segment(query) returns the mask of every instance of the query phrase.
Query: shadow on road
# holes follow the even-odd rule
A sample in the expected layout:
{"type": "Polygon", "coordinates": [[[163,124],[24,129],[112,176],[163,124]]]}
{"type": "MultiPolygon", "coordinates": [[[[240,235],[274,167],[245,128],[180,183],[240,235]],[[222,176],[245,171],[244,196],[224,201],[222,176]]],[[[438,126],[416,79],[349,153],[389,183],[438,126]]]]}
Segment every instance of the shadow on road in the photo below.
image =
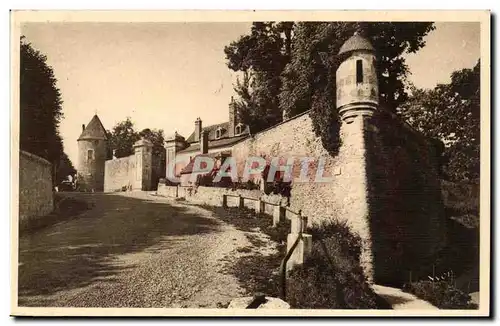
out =
{"type": "Polygon", "coordinates": [[[77,194],[77,199],[86,201],[92,208],[76,218],[68,215],[68,220],[32,233],[21,236],[19,240],[19,257],[18,290],[20,307],[28,302],[22,296],[47,295],[62,290],[70,290],[85,286],[96,280],[113,282],[116,274],[133,266],[121,264],[115,259],[117,255],[142,251],[146,249],[154,251],[156,246],[161,244],[163,249],[183,240],[181,236],[217,231],[219,223],[216,219],[205,218],[190,212],[193,208],[172,206],[165,202],[152,201],[109,194],[77,194]]]}

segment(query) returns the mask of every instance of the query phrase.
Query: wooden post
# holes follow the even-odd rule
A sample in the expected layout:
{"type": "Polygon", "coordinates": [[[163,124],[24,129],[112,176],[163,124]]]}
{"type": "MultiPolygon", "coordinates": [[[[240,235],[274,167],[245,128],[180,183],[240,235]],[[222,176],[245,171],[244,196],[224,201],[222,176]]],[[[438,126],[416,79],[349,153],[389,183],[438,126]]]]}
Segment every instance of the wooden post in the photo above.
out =
{"type": "Polygon", "coordinates": [[[224,194],[222,196],[222,206],[223,208],[227,208],[227,196],[228,195],[224,194]]]}
{"type": "Polygon", "coordinates": [[[238,207],[239,209],[244,208],[244,196],[243,198],[240,194],[239,196],[238,200],[239,198],[238,207]]]}
{"type": "Polygon", "coordinates": [[[283,220],[285,216],[284,212],[284,208],[280,204],[274,206],[273,217],[273,227],[275,227],[283,220]]]}
{"type": "Polygon", "coordinates": [[[287,241],[287,251],[289,251],[300,233],[302,235],[301,239],[299,243],[290,257],[289,261],[287,263],[286,269],[287,271],[291,270],[294,266],[304,264],[304,263],[310,255],[312,250],[312,235],[303,233],[306,229],[307,219],[302,216],[301,210],[299,210],[297,215],[292,218],[291,232],[288,234],[287,241]]]}
{"type": "Polygon", "coordinates": [[[177,185],[176,188],[175,194],[175,198],[178,198],[179,196],[178,197],[179,193],[179,185],[177,185]]]}
{"type": "Polygon", "coordinates": [[[258,213],[256,214],[265,213],[265,202],[260,199],[262,198],[259,198],[259,199],[255,201],[255,212],[258,213]]]}

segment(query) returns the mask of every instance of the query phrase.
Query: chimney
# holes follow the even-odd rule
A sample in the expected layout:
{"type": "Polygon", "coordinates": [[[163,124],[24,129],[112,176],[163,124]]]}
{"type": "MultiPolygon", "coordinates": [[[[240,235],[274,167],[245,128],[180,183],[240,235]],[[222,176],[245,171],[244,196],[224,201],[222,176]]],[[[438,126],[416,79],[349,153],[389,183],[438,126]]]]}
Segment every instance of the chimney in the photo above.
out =
{"type": "Polygon", "coordinates": [[[207,154],[208,152],[208,132],[207,130],[203,130],[201,134],[200,141],[200,148],[201,154],[207,154]]]}
{"type": "Polygon", "coordinates": [[[229,106],[229,128],[228,133],[229,137],[234,137],[235,133],[236,122],[236,118],[235,105],[233,96],[231,96],[231,100],[229,106]]]}
{"type": "Polygon", "coordinates": [[[198,117],[196,121],[195,122],[195,130],[194,139],[195,141],[199,141],[201,137],[202,127],[202,120],[198,117]]]}
{"type": "Polygon", "coordinates": [[[82,124],[82,133],[85,129],[85,124],[82,124]]]}

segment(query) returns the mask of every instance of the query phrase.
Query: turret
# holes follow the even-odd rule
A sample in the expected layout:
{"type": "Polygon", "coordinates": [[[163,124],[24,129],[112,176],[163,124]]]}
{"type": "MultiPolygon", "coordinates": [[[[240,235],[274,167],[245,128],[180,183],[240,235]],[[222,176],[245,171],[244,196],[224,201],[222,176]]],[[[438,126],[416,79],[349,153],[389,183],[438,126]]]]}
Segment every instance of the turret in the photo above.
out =
{"type": "Polygon", "coordinates": [[[79,154],[77,167],[78,179],[78,186],[81,191],[102,191],[104,188],[104,181],[105,163],[107,151],[107,143],[108,139],[105,129],[97,115],[93,117],[86,127],[82,124],[82,132],[78,140],[78,148],[79,154]]]}
{"type": "Polygon", "coordinates": [[[349,117],[361,115],[364,116],[370,116],[377,110],[379,102],[378,82],[377,78],[375,50],[369,41],[356,33],[344,43],[339,52],[341,63],[338,68],[336,74],[336,85],[337,89],[336,106],[339,111],[339,115],[342,121],[346,121],[349,117]]]}

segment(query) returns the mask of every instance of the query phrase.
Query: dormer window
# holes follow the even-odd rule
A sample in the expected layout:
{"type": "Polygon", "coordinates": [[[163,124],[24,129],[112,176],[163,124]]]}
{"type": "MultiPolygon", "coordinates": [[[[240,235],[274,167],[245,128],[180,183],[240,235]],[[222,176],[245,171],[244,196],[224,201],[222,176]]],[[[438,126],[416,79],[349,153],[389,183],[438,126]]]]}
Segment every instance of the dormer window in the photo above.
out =
{"type": "Polygon", "coordinates": [[[235,127],[235,135],[240,135],[243,131],[243,125],[244,124],[240,123],[235,127]]]}
{"type": "Polygon", "coordinates": [[[220,127],[219,126],[216,130],[215,135],[215,139],[217,139],[221,138],[222,134],[222,128],[220,127]]]}

